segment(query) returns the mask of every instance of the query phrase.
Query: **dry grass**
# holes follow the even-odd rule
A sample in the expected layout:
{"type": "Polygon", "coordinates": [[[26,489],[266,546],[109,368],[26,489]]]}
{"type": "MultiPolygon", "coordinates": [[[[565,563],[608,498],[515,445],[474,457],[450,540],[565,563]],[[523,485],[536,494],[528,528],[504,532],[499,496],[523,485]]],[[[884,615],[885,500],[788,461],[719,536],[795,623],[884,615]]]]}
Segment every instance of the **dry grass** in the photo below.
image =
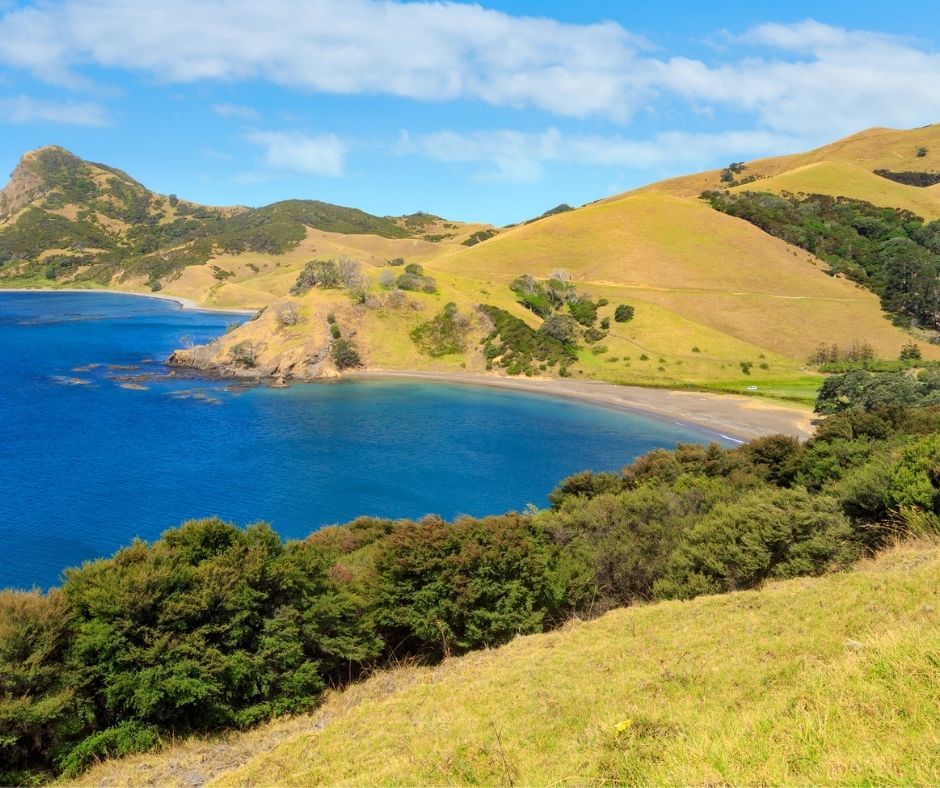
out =
{"type": "Polygon", "coordinates": [[[588,623],[573,622],[555,633],[520,638],[501,649],[474,653],[431,668],[404,667],[329,696],[319,712],[226,740],[191,742],[164,752],[104,765],[86,775],[83,784],[197,784],[215,777],[217,785],[588,784],[937,784],[940,776],[940,546],[934,541],[899,546],[854,570],[829,577],[773,583],[762,590],[622,609],[588,623]]]}
{"type": "Polygon", "coordinates": [[[930,220],[940,217],[940,193],[928,189],[902,184],[874,174],[871,170],[847,162],[825,161],[806,165],[757,182],[736,187],[731,191],[755,190],[775,192],[810,193],[847,197],[868,202],[878,206],[900,208],[930,220]]]}
{"type": "MultiPolygon", "coordinates": [[[[935,124],[912,130],[877,128],[869,129],[808,152],[756,160],[749,163],[744,175],[757,175],[763,177],[772,177],[818,162],[842,162],[860,167],[869,172],[883,168],[895,171],[940,171],[940,125],[935,124]],[[925,157],[917,157],[918,148],[927,148],[925,157]]],[[[704,190],[722,188],[719,169],[663,181],[640,190],[659,189],[681,197],[696,197],[704,190]]],[[[753,187],[760,188],[760,181],[753,187]]]]}

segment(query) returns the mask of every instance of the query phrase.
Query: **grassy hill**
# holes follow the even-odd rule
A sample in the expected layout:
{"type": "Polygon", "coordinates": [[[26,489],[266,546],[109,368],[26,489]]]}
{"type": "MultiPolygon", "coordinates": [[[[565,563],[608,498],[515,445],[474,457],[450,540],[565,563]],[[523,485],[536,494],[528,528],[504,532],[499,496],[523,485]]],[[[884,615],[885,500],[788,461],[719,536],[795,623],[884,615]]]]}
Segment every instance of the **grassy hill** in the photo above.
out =
{"type": "Polygon", "coordinates": [[[159,753],[103,764],[82,777],[80,785],[195,784],[211,780],[214,785],[315,784],[540,784],[606,782],[640,784],[934,784],[940,780],[940,672],[937,612],[940,608],[940,548],[935,541],[898,546],[846,573],[770,584],[760,590],[615,610],[592,622],[573,622],[557,632],[518,638],[503,648],[469,654],[430,668],[405,666],[329,696],[316,714],[272,723],[251,733],[210,740],[194,740],[159,753]]]}
{"type": "MultiPolygon", "coordinates": [[[[722,180],[722,170],[714,170],[671,179],[645,187],[640,191],[657,190],[683,197],[696,197],[704,191],[733,185],[734,181],[755,178],[750,188],[775,190],[772,179],[786,175],[785,183],[790,191],[814,191],[820,188],[840,190],[841,195],[869,201],[882,205],[895,206],[893,202],[877,202],[883,178],[874,174],[875,170],[884,169],[894,172],[916,171],[937,173],[940,169],[940,123],[917,129],[903,130],[876,128],[866,130],[808,152],[742,162],[746,168],[734,176],[731,183],[722,180]],[[843,178],[849,172],[853,172],[851,179],[842,185],[826,176],[816,177],[814,165],[847,165],[833,169],[825,167],[835,179],[843,178]],[[863,177],[859,170],[874,177],[863,177]]],[[[936,187],[933,192],[923,195],[924,205],[930,205],[931,217],[936,216],[936,187]]],[[[894,195],[913,194],[904,189],[894,195]]]]}
{"type": "MultiPolygon", "coordinates": [[[[426,214],[397,217],[376,217],[359,210],[311,200],[288,200],[258,208],[213,208],[151,192],[124,172],[102,164],[87,162],[59,147],[45,147],[25,154],[0,197],[0,276],[10,281],[44,279],[50,282],[106,286],[146,284],[152,292],[160,289],[188,267],[202,267],[217,254],[280,256],[296,248],[310,229],[341,235],[367,235],[390,239],[417,238],[431,243],[455,239],[465,240],[476,227],[465,232],[460,225],[426,214]]],[[[229,278],[212,267],[219,283],[229,278]]]]}
{"type": "Polygon", "coordinates": [[[535,221],[495,232],[486,225],[449,222],[427,214],[383,218],[311,201],[288,201],[261,208],[209,208],[153,194],[121,172],[83,161],[52,147],[27,154],[0,200],[0,286],[102,286],[179,296],[212,307],[271,307],[261,318],[231,333],[190,362],[236,373],[300,378],[332,375],[330,313],[338,319],[343,340],[354,342],[364,366],[375,369],[496,372],[507,369],[555,376],[560,368],[542,357],[514,365],[512,347],[495,359],[484,354],[493,327],[476,313],[481,303],[502,309],[535,332],[543,319],[519,303],[509,284],[526,273],[544,281],[563,268],[572,279],[573,296],[592,300],[597,310],[591,339],[586,325],[577,328],[568,375],[618,383],[712,389],[811,401],[822,379],[806,362],[819,345],[868,345],[879,358],[896,359],[903,346],[915,340],[926,359],[940,359],[940,348],[928,343],[929,335],[893,326],[878,300],[883,291],[833,274],[830,262],[709,206],[698,196],[707,189],[759,190],[845,196],[908,211],[927,220],[940,216],[940,191],[885,178],[873,171],[933,173],[940,169],[940,125],[909,131],[869,130],[808,153],[760,160],[664,182],[572,210],[560,205],[535,221]],[[350,258],[360,263],[358,286],[290,292],[308,260],[350,258]],[[458,350],[430,356],[411,336],[452,302],[468,328],[458,350]],[[401,271],[387,264],[395,260],[421,265],[435,287],[391,296],[401,271]],[[235,346],[251,347],[255,357],[250,370],[232,361],[235,346]],[[621,324],[612,319],[619,303],[634,307],[634,319],[621,324]],[[276,317],[288,304],[299,320],[286,327],[276,317]]]}

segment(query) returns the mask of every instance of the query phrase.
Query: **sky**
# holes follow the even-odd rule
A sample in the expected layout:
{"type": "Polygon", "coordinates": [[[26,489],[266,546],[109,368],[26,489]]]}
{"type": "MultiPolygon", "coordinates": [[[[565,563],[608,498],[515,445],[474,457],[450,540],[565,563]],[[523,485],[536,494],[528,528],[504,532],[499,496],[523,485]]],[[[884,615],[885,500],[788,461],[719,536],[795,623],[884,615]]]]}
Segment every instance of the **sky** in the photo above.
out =
{"type": "Polygon", "coordinates": [[[718,167],[734,161],[805,150],[875,125],[906,129],[940,121],[940,4],[918,2],[776,2],[728,0],[719,3],[493,0],[484,3],[357,0],[75,0],[22,2],[0,0],[0,165],[11,172],[23,152],[43,145],[60,144],[83,158],[119,167],[155,191],[213,205],[262,205],[286,198],[318,199],[389,216],[425,211],[451,219],[507,224],[535,216],[561,203],[577,205],[671,176],[718,167]]]}

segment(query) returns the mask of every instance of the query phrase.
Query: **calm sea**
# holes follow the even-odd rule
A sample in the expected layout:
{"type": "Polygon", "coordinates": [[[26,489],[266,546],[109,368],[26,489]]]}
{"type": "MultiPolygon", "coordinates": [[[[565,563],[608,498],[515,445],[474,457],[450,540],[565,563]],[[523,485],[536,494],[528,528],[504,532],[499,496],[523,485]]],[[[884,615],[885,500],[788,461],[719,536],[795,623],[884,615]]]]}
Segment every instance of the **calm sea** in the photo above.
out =
{"type": "Polygon", "coordinates": [[[459,514],[484,515],[546,503],[546,495],[562,477],[583,469],[614,470],[649,449],[714,438],[689,428],[643,417],[536,395],[463,386],[393,381],[296,385],[287,389],[245,388],[218,381],[170,375],[161,362],[188,337],[200,343],[220,334],[238,315],[182,310],[174,302],[114,294],[0,293],[0,586],[54,586],[64,568],[111,553],[137,536],[149,540],[187,519],[215,514],[239,524],[267,520],[286,538],[302,537],[315,529],[365,514],[397,518],[436,513],[450,519],[459,514]]]}

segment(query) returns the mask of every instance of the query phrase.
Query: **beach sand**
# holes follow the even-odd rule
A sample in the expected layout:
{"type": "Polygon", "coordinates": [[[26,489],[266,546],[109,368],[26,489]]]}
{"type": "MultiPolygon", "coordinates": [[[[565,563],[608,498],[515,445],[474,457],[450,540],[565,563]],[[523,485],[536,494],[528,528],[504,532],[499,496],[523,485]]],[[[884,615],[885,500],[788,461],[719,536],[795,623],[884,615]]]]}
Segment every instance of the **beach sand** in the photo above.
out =
{"type": "Polygon", "coordinates": [[[589,402],[618,409],[642,413],[671,421],[694,426],[737,441],[745,441],[770,434],[785,434],[805,440],[813,435],[813,412],[808,408],[739,395],[626,386],[595,381],[576,381],[546,378],[515,378],[483,374],[407,371],[372,369],[344,373],[344,377],[355,379],[389,379],[418,380],[467,385],[485,386],[539,393],[545,395],[589,402]]]}

